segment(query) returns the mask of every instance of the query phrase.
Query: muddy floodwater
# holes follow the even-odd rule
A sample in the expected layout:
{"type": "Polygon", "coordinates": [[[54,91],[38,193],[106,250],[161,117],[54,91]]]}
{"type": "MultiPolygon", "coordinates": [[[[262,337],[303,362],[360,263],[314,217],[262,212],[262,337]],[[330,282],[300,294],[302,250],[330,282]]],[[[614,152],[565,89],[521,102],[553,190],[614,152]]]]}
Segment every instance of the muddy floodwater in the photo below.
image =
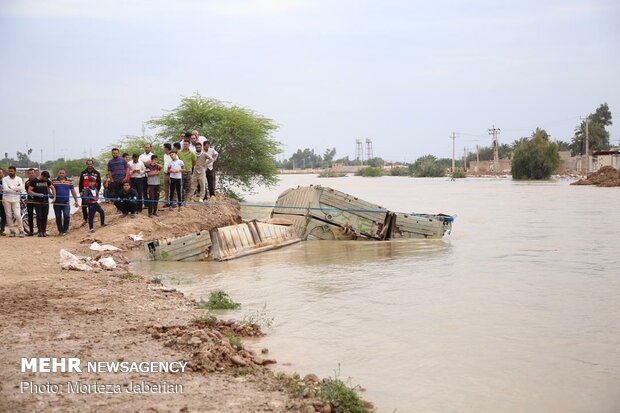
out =
{"type": "MultiPolygon", "coordinates": [[[[264,309],[263,322],[273,317],[273,325],[257,346],[267,347],[280,364],[275,368],[332,377],[335,371],[367,389],[363,396],[376,403],[379,412],[482,412],[619,412],[620,404],[620,188],[574,187],[565,180],[536,183],[514,182],[509,179],[415,179],[403,177],[364,178],[356,177],[322,179],[312,175],[283,175],[278,187],[246,196],[249,202],[272,203],[284,188],[314,183],[334,187],[395,211],[457,214],[452,233],[441,240],[374,242],[313,241],[225,263],[141,263],[136,265],[197,298],[207,298],[212,289],[224,289],[243,307],[223,316],[239,319],[264,309]]],[[[244,214],[265,214],[266,209],[250,208],[244,214]]]]}

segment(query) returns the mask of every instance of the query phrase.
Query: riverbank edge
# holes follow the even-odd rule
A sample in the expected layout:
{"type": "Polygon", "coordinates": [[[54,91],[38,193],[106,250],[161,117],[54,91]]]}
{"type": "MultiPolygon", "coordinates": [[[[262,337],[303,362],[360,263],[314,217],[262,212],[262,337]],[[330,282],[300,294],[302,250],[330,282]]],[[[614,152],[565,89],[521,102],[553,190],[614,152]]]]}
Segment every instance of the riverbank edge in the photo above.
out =
{"type": "MultiPolygon", "coordinates": [[[[276,361],[267,357],[268,349],[261,355],[234,345],[231,336],[245,337],[262,335],[261,327],[211,318],[209,311],[199,309],[195,300],[174,289],[150,280],[148,274],[133,274],[127,270],[132,261],[122,255],[142,248],[141,242],[123,243],[121,252],[99,253],[84,248],[92,240],[72,234],[63,238],[62,246],[48,238],[2,239],[2,250],[15,246],[35,256],[51,256],[39,272],[20,265],[20,260],[8,259],[4,254],[0,256],[0,267],[11,271],[10,276],[0,278],[2,313],[7,316],[0,323],[5,334],[2,340],[0,381],[1,409],[9,411],[53,410],[80,411],[92,407],[85,399],[75,404],[67,397],[22,397],[11,391],[17,387],[6,385],[15,379],[19,357],[62,356],[96,357],[101,360],[122,358],[130,361],[132,351],[119,351],[114,342],[127,341],[129,347],[139,339],[141,350],[137,354],[154,357],[163,354],[189,361],[189,377],[183,376],[186,382],[215,382],[193,386],[197,392],[190,397],[169,395],[157,405],[142,397],[124,398],[124,407],[135,410],[182,404],[180,411],[237,411],[330,412],[335,405],[318,396],[323,385],[335,382],[310,374],[303,378],[293,374],[275,373],[268,365],[276,361]],[[119,264],[115,270],[90,273],[62,270],[56,259],[61,249],[96,258],[112,255],[119,264]],[[210,406],[208,401],[204,405],[200,400],[218,392],[218,388],[235,387],[238,391],[210,406]],[[97,324],[99,331],[91,329],[97,324]],[[145,307],[153,313],[144,312],[145,307]]],[[[99,395],[92,402],[98,404],[98,411],[106,411],[106,398],[99,395]]],[[[80,380],[101,380],[96,376],[80,376],[80,380]]],[[[112,402],[109,411],[116,410],[112,402]]]]}

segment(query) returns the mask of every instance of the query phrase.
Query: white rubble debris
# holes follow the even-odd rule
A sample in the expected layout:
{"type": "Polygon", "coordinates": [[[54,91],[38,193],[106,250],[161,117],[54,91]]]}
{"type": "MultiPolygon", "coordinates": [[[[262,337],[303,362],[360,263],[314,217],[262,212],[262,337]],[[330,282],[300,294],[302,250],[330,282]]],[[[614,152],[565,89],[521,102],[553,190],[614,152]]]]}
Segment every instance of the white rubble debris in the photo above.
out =
{"type": "Polygon", "coordinates": [[[129,238],[133,240],[134,241],[142,241],[144,237],[143,232],[139,232],[138,234],[129,234],[129,238]]]}
{"type": "Polygon", "coordinates": [[[102,245],[95,241],[91,244],[89,248],[90,250],[99,251],[120,251],[120,248],[107,244],[102,245]]]}
{"type": "Polygon", "coordinates": [[[115,269],[117,265],[113,258],[111,257],[107,257],[105,258],[101,258],[98,262],[98,263],[101,267],[102,268],[106,270],[111,270],[115,269]]]}
{"type": "Polygon", "coordinates": [[[62,268],[68,270],[88,271],[92,271],[95,269],[83,261],[84,257],[78,257],[71,253],[61,248],[60,253],[60,263],[62,268]]]}

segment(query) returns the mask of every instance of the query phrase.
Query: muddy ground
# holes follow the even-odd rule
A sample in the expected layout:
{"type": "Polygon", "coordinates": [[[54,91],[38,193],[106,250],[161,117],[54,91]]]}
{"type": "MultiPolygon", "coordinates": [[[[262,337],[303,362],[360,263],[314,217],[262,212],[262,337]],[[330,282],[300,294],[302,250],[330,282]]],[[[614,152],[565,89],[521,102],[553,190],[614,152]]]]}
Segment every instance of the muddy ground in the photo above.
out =
{"type": "Polygon", "coordinates": [[[58,262],[60,248],[79,255],[97,256],[102,254],[87,249],[93,240],[122,247],[124,251],[111,256],[123,263],[125,253],[132,248],[141,248],[141,242],[131,241],[127,235],[142,232],[146,239],[181,234],[239,222],[238,206],[230,199],[214,205],[190,207],[185,210],[162,212],[160,218],[148,218],[145,213],[133,218],[119,216],[107,205],[109,226],[90,234],[78,213],[74,215],[70,235],[57,237],[54,222],[49,223],[49,237],[0,238],[0,405],[0,411],[21,412],[41,411],[84,412],[88,411],[107,412],[129,411],[144,412],[292,412],[332,411],[330,407],[308,394],[292,396],[284,378],[273,373],[268,366],[275,361],[268,352],[257,354],[231,345],[229,337],[232,333],[243,338],[262,334],[257,326],[237,324],[209,318],[206,310],[198,309],[193,301],[177,292],[151,282],[147,274],[136,276],[129,274],[123,264],[117,270],[92,273],[62,270],[58,262]],[[89,373],[21,373],[21,357],[79,357],[84,365],[87,361],[187,361],[187,371],[183,373],[89,373]],[[68,394],[66,384],[67,382],[119,384],[124,388],[121,394],[68,394]],[[128,394],[125,390],[130,382],[182,384],[182,393],[128,394]],[[61,384],[61,394],[22,392],[22,382],[61,384]]]}
{"type": "Polygon", "coordinates": [[[581,179],[571,184],[572,185],[593,185],[601,187],[613,187],[620,186],[620,172],[614,168],[610,166],[604,166],[597,171],[588,175],[586,179],[581,179]]]}

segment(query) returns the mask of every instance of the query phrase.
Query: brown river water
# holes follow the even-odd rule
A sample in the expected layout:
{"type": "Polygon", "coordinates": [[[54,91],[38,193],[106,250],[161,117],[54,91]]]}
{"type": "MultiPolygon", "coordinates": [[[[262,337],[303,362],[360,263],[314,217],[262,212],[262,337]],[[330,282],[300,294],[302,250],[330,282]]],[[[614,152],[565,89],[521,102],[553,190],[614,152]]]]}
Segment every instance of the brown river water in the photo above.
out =
{"type": "MultiPolygon", "coordinates": [[[[571,187],[566,180],[531,183],[499,178],[457,180],[396,177],[369,178],[353,177],[321,179],[313,175],[283,175],[277,187],[246,196],[249,202],[273,203],[282,190],[299,185],[320,184],[341,190],[395,211],[457,214],[452,233],[441,240],[366,242],[312,241],[224,263],[213,262],[181,263],[144,262],[136,265],[197,298],[208,298],[210,290],[223,289],[242,305],[242,310],[227,312],[222,317],[239,319],[264,310],[263,319],[273,318],[272,326],[255,346],[266,347],[279,362],[277,369],[329,376],[338,375],[368,389],[362,394],[383,412],[620,412],[620,188],[571,187]]],[[[267,214],[269,209],[245,208],[245,215],[267,214]]]]}

